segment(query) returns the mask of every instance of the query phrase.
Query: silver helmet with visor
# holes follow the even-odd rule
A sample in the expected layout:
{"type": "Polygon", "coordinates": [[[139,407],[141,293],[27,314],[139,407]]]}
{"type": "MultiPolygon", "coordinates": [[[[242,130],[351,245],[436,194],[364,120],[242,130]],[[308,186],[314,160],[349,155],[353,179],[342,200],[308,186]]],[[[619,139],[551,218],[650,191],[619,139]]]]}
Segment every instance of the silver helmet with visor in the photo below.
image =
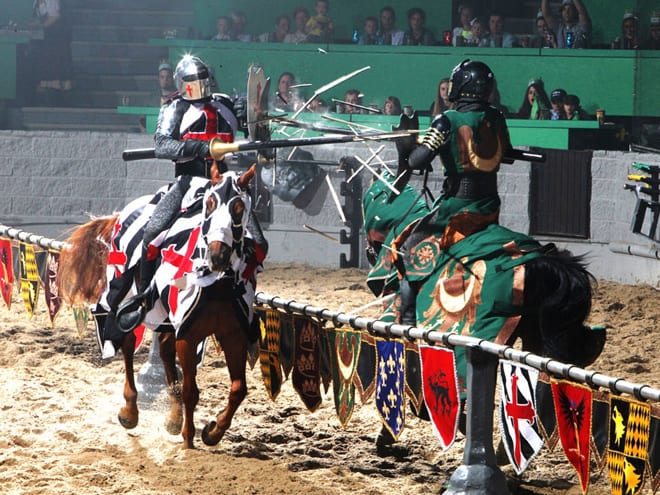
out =
{"type": "Polygon", "coordinates": [[[189,101],[198,101],[210,97],[212,93],[211,82],[211,74],[206,64],[202,62],[199,58],[191,55],[185,55],[176,66],[174,73],[174,78],[176,86],[182,98],[189,101]]]}

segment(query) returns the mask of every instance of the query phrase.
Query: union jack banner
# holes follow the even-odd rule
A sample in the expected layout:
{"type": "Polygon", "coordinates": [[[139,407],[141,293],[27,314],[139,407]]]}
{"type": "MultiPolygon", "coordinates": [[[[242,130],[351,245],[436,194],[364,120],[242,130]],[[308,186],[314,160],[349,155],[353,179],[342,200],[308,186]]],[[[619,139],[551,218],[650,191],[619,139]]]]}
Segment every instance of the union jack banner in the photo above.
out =
{"type": "Polygon", "coordinates": [[[0,293],[7,306],[8,309],[11,309],[11,292],[14,280],[12,254],[12,245],[10,239],[0,239],[0,293]]]}
{"type": "Polygon", "coordinates": [[[502,439],[509,459],[516,473],[520,475],[539,452],[543,446],[543,440],[536,417],[536,404],[535,391],[538,378],[538,370],[530,367],[508,361],[500,360],[500,386],[501,397],[499,410],[502,439]]]}

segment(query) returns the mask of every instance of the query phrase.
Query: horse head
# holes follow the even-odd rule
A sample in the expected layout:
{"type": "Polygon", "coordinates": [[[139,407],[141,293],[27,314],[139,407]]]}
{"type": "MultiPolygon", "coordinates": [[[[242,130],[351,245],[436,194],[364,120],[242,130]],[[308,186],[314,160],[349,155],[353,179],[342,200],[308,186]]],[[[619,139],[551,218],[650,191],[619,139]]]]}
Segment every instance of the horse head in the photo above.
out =
{"type": "Polygon", "coordinates": [[[231,269],[237,270],[243,256],[243,242],[251,206],[251,200],[247,190],[248,182],[255,173],[252,168],[239,177],[233,173],[225,173],[218,182],[207,190],[204,197],[202,233],[207,246],[207,262],[210,269],[215,272],[222,272],[231,269]]]}
{"type": "Polygon", "coordinates": [[[405,227],[415,220],[427,214],[429,210],[426,204],[417,191],[410,185],[405,184],[399,194],[395,194],[390,187],[397,182],[397,177],[386,172],[382,174],[383,180],[375,179],[365,192],[362,200],[364,223],[367,245],[367,258],[372,265],[376,264],[377,258],[383,255],[381,248],[403,231],[405,227]]]}

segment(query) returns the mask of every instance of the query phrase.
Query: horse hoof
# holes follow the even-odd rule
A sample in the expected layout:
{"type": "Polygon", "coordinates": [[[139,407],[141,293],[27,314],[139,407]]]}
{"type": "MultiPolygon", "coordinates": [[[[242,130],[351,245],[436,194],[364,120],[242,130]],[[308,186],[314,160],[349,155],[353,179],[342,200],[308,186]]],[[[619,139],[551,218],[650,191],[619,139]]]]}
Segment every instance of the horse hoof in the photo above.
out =
{"type": "Polygon", "coordinates": [[[216,428],[217,424],[215,421],[210,421],[203,429],[201,435],[202,440],[206,446],[214,446],[218,444],[222,438],[224,432],[215,438],[210,432],[216,428]]]}
{"type": "Polygon", "coordinates": [[[138,420],[137,418],[133,419],[128,418],[119,414],[118,415],[118,420],[122,427],[126,429],[134,429],[138,424],[138,420]]]}
{"type": "Polygon", "coordinates": [[[178,421],[168,420],[165,425],[166,431],[171,435],[179,435],[181,432],[182,426],[182,422],[178,421]]]}

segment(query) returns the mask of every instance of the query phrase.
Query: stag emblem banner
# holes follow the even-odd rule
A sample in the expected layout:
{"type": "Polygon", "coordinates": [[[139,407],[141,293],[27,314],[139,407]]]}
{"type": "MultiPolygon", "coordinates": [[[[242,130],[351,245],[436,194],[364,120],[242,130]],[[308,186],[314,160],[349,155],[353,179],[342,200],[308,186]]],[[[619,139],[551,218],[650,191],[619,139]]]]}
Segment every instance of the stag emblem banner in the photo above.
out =
{"type": "Polygon", "coordinates": [[[453,350],[439,347],[420,345],[419,350],[421,361],[424,400],[435,431],[438,436],[443,450],[448,449],[454,442],[458,425],[460,407],[458,381],[457,382],[455,356],[453,350]]]}

